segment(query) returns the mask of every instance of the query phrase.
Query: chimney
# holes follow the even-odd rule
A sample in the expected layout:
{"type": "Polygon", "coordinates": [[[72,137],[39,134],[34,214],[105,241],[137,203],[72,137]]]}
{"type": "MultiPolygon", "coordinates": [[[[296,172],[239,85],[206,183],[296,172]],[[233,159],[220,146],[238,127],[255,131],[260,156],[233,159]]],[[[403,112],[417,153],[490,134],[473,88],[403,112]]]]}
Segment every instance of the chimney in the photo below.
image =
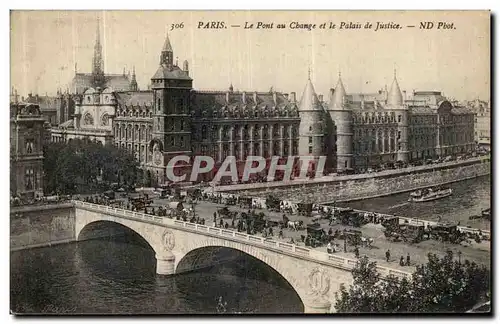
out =
{"type": "Polygon", "coordinates": [[[403,103],[406,102],[407,98],[406,94],[406,90],[401,91],[403,92],[403,103]]]}
{"type": "Polygon", "coordinates": [[[257,94],[256,90],[253,94],[253,100],[256,106],[258,103],[257,98],[257,94]]]}
{"type": "Polygon", "coordinates": [[[277,96],[276,92],[273,91],[272,96],[273,96],[273,100],[275,107],[277,104],[277,96]]]}
{"type": "Polygon", "coordinates": [[[229,92],[226,92],[226,103],[229,104],[229,92]]]}
{"type": "Polygon", "coordinates": [[[242,103],[245,104],[246,104],[246,93],[244,90],[242,93],[242,103]]]}
{"type": "Polygon", "coordinates": [[[295,92],[291,92],[290,95],[290,102],[295,103],[296,101],[296,94],[295,92]]]}
{"type": "Polygon", "coordinates": [[[323,96],[321,93],[319,96],[318,94],[318,99],[320,103],[323,103],[323,96]]]}

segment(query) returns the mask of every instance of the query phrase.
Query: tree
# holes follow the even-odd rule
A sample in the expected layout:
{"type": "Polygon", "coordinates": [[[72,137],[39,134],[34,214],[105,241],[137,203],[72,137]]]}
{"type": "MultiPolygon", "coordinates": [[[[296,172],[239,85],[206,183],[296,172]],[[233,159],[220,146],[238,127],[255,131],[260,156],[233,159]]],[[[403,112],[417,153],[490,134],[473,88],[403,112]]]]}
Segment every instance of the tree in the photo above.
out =
{"type": "Polygon", "coordinates": [[[429,254],[427,263],[417,267],[411,278],[399,279],[393,276],[382,278],[376,268],[376,262],[371,262],[365,257],[360,260],[352,271],[353,282],[349,289],[342,285],[340,290],[336,295],[335,309],[339,312],[357,313],[372,312],[382,313],[409,312],[464,312],[471,308],[481,300],[490,289],[490,273],[487,268],[468,261],[462,263],[454,259],[451,251],[441,259],[434,254],[429,254]]]}
{"type": "Polygon", "coordinates": [[[68,143],[51,143],[44,147],[44,156],[45,192],[49,193],[66,194],[73,194],[77,192],[86,192],[90,191],[94,192],[102,188],[102,183],[120,182],[119,173],[122,173],[126,185],[135,185],[137,172],[139,166],[136,160],[126,151],[109,144],[104,146],[99,143],[85,140],[73,140],[68,143]]]}

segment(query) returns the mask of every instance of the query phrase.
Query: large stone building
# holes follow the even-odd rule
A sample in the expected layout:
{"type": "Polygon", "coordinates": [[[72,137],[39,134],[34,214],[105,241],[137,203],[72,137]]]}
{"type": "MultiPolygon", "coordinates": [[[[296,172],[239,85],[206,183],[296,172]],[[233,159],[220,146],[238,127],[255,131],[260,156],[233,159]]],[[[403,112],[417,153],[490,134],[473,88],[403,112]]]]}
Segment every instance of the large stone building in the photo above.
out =
{"type": "Polygon", "coordinates": [[[35,104],[27,103],[12,102],[10,107],[10,191],[12,196],[16,196],[24,200],[34,199],[43,196],[43,145],[46,138],[47,125],[48,123],[43,116],[39,106],[35,104]]]}
{"type": "Polygon", "coordinates": [[[491,119],[490,102],[487,102],[477,99],[466,104],[476,113],[475,120],[475,140],[478,145],[486,148],[490,148],[491,144],[491,119]]]}
{"type": "MultiPolygon", "coordinates": [[[[226,156],[235,156],[240,175],[247,155],[259,155],[270,161],[272,156],[310,156],[316,158],[326,156],[326,170],[344,172],[354,169],[362,169],[388,162],[419,160],[474,150],[474,114],[466,108],[456,108],[438,92],[414,92],[410,99],[401,91],[395,73],[391,89],[369,94],[348,94],[340,76],[336,88],[330,90],[328,101],[316,93],[309,78],[298,102],[295,93],[244,91],[234,91],[233,86],[223,91],[199,91],[193,89],[187,60],[180,66],[173,61],[174,53],[168,35],[159,56],[159,66],[151,79],[151,90],[139,91],[134,75],[127,90],[105,82],[102,64],[98,64],[101,50],[98,39],[94,56],[93,81],[73,95],[75,106],[73,115],[51,133],[54,141],[66,141],[72,138],[89,138],[105,143],[112,143],[133,153],[142,166],[161,182],[165,181],[168,163],[172,157],[180,155],[208,155],[213,157],[216,163],[215,169],[197,180],[210,180],[226,156]]],[[[177,166],[175,173],[189,171],[189,163],[177,166]]],[[[316,165],[314,161],[311,166],[312,172],[316,165]]]]}

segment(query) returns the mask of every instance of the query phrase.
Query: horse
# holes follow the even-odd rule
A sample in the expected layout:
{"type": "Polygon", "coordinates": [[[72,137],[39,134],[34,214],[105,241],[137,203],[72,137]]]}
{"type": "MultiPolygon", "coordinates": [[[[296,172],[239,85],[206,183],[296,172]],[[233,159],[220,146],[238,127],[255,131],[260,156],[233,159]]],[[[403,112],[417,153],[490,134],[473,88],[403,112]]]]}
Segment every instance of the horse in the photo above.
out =
{"type": "Polygon", "coordinates": [[[288,221],[287,227],[289,228],[287,229],[293,229],[295,231],[299,230],[303,224],[303,221],[288,221]]]}

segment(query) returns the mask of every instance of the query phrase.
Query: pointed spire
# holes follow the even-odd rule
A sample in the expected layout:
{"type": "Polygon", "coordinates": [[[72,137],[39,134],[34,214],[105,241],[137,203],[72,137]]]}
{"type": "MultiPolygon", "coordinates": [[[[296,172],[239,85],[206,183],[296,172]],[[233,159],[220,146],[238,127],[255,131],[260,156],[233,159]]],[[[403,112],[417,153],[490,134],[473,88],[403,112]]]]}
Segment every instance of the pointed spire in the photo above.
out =
{"type": "Polygon", "coordinates": [[[168,32],[163,46],[163,48],[160,57],[160,63],[161,65],[165,65],[169,68],[172,68],[173,62],[173,50],[169,39],[168,32]]]}
{"type": "Polygon", "coordinates": [[[130,91],[139,91],[138,86],[136,78],[135,66],[133,66],[133,70],[132,77],[130,84],[130,91]]]}
{"type": "Polygon", "coordinates": [[[102,52],[102,47],[100,41],[100,29],[99,24],[100,26],[99,18],[97,18],[96,37],[96,42],[94,47],[93,66],[92,72],[94,76],[93,85],[95,87],[103,86],[105,81],[104,80],[104,64],[102,52]]]}
{"type": "Polygon", "coordinates": [[[346,96],[346,92],[341,78],[341,74],[339,71],[339,78],[332,97],[331,100],[330,104],[330,108],[335,109],[343,109],[344,107],[344,97],[346,96]]]}
{"type": "Polygon", "coordinates": [[[401,91],[399,85],[397,81],[396,72],[396,70],[394,70],[394,77],[392,85],[390,90],[387,96],[387,105],[393,107],[398,107],[402,105],[403,104],[403,100],[401,91]]]}
{"type": "Polygon", "coordinates": [[[162,51],[167,52],[173,52],[173,50],[169,39],[168,32],[166,36],[166,37],[162,51]]]}
{"type": "Polygon", "coordinates": [[[322,109],[321,105],[314,88],[310,79],[308,79],[307,83],[303,92],[300,103],[299,104],[299,111],[313,111],[322,110],[322,109]]]}
{"type": "Polygon", "coordinates": [[[97,17],[97,21],[96,34],[96,44],[100,44],[100,22],[99,17],[97,17]]]}

